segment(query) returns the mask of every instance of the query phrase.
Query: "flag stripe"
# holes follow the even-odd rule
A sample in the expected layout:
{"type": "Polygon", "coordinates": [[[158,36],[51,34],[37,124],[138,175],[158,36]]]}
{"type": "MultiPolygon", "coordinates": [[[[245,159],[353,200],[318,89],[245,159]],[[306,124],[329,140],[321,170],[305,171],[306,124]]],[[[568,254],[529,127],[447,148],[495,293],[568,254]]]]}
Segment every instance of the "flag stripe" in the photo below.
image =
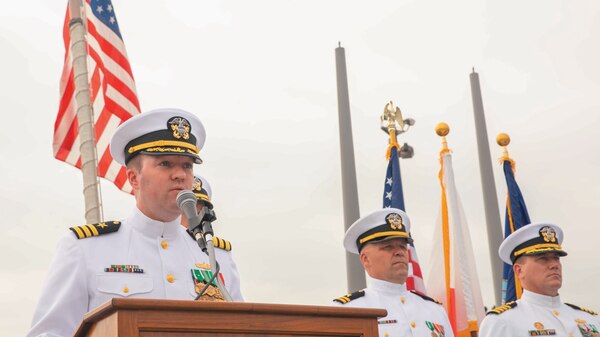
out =
{"type": "MultiPolygon", "coordinates": [[[[456,321],[455,304],[452,299],[453,291],[450,284],[451,280],[451,264],[450,260],[451,256],[450,251],[450,235],[448,213],[447,196],[444,183],[444,162],[442,158],[441,162],[441,168],[439,174],[439,179],[442,193],[441,198],[442,235],[443,243],[444,269],[446,296],[446,300],[450,322],[454,331],[456,331],[456,321]]],[[[443,150],[440,156],[443,158],[444,153],[448,153],[448,150],[443,150]]]]}
{"type": "MultiPolygon", "coordinates": [[[[95,49],[90,48],[89,51],[90,57],[101,67],[107,70],[104,74],[105,76],[105,82],[123,90],[123,95],[133,102],[137,103],[136,93],[130,89],[134,85],[133,80],[129,75],[119,64],[115,63],[109,58],[102,58],[95,49]]],[[[95,40],[91,39],[88,41],[93,42],[95,40]]],[[[94,46],[91,42],[89,46],[94,46]]]]}
{"type": "MultiPolygon", "coordinates": [[[[131,192],[131,187],[127,182],[125,168],[114,161],[110,153],[109,144],[113,133],[119,125],[140,111],[133,75],[127,56],[126,50],[119,31],[113,6],[110,0],[86,0],[84,7],[87,28],[86,37],[88,56],[88,75],[90,87],[90,96],[95,125],[95,136],[98,161],[98,175],[114,182],[116,186],[126,192],[131,192]]],[[[60,100],[58,112],[54,127],[54,136],[53,145],[55,157],[77,167],[81,167],[81,161],[79,147],[80,143],[76,113],[75,92],[70,44],[70,29],[68,25],[70,14],[67,7],[63,30],[63,36],[65,47],[65,62],[60,83],[60,100]]]]}
{"type": "Polygon", "coordinates": [[[108,57],[103,59],[105,63],[113,60],[116,65],[124,70],[128,74],[131,79],[130,85],[134,86],[132,71],[125,55],[124,46],[123,44],[112,30],[101,23],[97,26],[92,22],[88,27],[88,32],[93,37],[90,41],[90,44],[96,44],[93,48],[97,50],[100,50],[108,57]]]}

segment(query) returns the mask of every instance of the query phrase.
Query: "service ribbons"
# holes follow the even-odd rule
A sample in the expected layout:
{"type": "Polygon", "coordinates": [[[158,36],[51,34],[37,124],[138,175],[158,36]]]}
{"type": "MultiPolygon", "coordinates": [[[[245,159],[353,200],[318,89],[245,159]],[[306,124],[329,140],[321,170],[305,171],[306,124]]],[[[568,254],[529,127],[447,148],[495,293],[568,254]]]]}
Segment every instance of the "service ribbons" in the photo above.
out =
{"type": "Polygon", "coordinates": [[[109,267],[104,269],[105,272],[129,273],[143,273],[144,271],[143,269],[138,266],[140,265],[112,265],[109,267]]]}

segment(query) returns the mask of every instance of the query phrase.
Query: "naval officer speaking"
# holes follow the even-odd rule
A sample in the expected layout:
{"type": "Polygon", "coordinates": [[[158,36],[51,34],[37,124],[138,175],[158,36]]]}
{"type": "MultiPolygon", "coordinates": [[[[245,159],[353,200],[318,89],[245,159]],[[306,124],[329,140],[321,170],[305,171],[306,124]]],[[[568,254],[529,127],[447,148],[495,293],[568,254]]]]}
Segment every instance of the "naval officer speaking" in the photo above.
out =
{"type": "MultiPolygon", "coordinates": [[[[121,221],[110,221],[73,227],[59,243],[33,317],[32,327],[26,336],[71,337],[86,312],[115,297],[194,300],[200,285],[211,275],[208,257],[180,224],[181,211],[176,201],[177,195],[183,190],[192,190],[194,181],[193,166],[202,162],[199,153],[205,141],[205,130],[202,123],[194,114],[178,109],[159,109],[140,114],[129,119],[117,129],[111,140],[111,153],[116,161],[127,168],[127,177],[134,191],[136,206],[129,217],[121,221]]],[[[216,258],[220,265],[220,278],[227,291],[235,301],[242,301],[238,271],[232,258],[229,245],[216,249],[216,258]]]]}

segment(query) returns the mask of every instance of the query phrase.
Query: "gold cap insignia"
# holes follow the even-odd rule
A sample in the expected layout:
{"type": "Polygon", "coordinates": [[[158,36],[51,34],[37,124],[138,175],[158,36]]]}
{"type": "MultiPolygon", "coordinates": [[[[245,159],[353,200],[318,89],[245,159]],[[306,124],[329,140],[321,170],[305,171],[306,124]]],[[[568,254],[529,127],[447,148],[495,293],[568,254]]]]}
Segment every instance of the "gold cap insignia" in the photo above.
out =
{"type": "Polygon", "coordinates": [[[541,237],[543,238],[545,242],[549,242],[554,243],[556,242],[556,233],[554,229],[549,226],[545,226],[541,228],[539,232],[541,237]]]}
{"type": "Polygon", "coordinates": [[[201,191],[202,189],[202,182],[200,178],[198,177],[194,177],[193,188],[194,191],[201,191]]]}
{"type": "Polygon", "coordinates": [[[168,120],[168,124],[170,128],[173,132],[173,136],[177,139],[185,139],[185,140],[189,139],[191,126],[188,120],[182,117],[174,117],[168,120]]]}
{"type": "Polygon", "coordinates": [[[403,228],[402,218],[399,214],[395,213],[391,213],[387,215],[385,219],[392,229],[399,230],[403,228]]]}

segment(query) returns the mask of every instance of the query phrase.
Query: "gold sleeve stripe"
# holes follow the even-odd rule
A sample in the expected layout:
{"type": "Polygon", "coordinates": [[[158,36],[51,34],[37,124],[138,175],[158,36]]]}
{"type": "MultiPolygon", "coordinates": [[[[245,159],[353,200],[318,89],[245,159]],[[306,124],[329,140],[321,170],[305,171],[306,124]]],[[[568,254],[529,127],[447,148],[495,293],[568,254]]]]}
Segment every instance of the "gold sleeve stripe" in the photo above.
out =
{"type": "Polygon", "coordinates": [[[231,251],[232,247],[230,242],[228,241],[215,236],[214,238],[213,236],[213,243],[216,248],[222,249],[227,251],[231,251]]]}
{"type": "Polygon", "coordinates": [[[94,225],[92,225],[89,224],[85,226],[88,227],[91,231],[94,236],[98,236],[99,235],[98,231],[94,225]]]}
{"type": "Polygon", "coordinates": [[[337,298],[336,301],[341,302],[339,303],[345,304],[349,302],[350,300],[350,298],[346,296],[344,296],[337,298]]]}
{"type": "Polygon", "coordinates": [[[85,226],[80,226],[80,227],[83,231],[85,233],[85,237],[91,237],[92,235],[92,234],[89,229],[85,226]]]}
{"type": "Polygon", "coordinates": [[[72,227],[71,230],[72,228],[75,232],[78,238],[81,239],[85,237],[85,235],[81,230],[79,227],[72,227]]]}
{"type": "Polygon", "coordinates": [[[517,306],[517,303],[513,301],[514,302],[509,302],[501,306],[495,308],[487,312],[489,313],[486,314],[500,314],[509,310],[517,306]]]}

